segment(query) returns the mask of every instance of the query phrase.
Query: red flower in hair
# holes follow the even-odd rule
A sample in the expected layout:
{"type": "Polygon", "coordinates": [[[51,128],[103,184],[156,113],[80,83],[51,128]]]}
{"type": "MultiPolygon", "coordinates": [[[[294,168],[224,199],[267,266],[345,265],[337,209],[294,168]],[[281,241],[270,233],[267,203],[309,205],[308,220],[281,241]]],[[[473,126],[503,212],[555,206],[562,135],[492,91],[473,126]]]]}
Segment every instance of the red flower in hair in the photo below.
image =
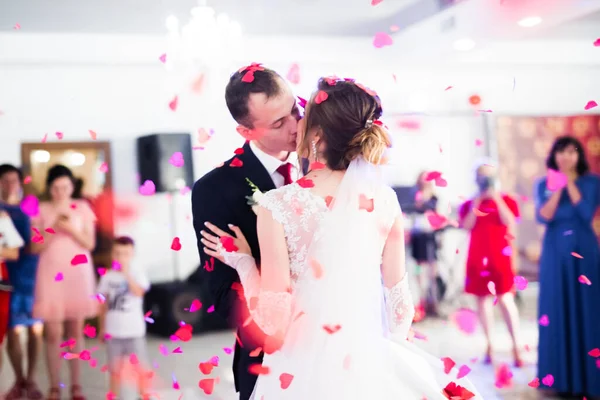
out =
{"type": "Polygon", "coordinates": [[[266,69],[259,63],[252,63],[251,65],[244,67],[241,68],[238,72],[242,72],[246,71],[242,79],[243,82],[249,83],[254,81],[254,72],[259,71],[263,71],[266,69]]]}
{"type": "Polygon", "coordinates": [[[462,387],[458,385],[454,382],[450,382],[444,389],[442,393],[443,393],[446,398],[452,400],[467,400],[472,399],[475,395],[467,389],[462,387]]]}

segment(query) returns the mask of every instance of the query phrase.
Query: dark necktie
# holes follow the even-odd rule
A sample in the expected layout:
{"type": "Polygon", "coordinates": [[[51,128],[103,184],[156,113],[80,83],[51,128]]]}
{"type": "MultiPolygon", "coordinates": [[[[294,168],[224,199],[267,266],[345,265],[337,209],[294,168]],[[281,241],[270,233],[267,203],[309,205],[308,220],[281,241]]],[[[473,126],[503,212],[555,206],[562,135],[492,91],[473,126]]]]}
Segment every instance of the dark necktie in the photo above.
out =
{"type": "Polygon", "coordinates": [[[284,177],[284,186],[292,183],[293,181],[291,175],[291,173],[293,166],[291,163],[286,163],[279,166],[276,171],[284,177]]]}

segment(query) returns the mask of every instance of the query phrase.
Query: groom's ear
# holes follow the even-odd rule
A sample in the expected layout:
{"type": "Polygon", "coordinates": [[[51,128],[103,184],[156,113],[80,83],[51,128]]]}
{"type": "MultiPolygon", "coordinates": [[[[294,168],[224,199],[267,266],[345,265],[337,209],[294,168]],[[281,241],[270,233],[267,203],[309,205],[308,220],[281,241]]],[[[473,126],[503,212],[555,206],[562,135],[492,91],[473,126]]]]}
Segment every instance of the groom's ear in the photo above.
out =
{"type": "Polygon", "coordinates": [[[236,131],[247,140],[252,140],[252,130],[242,125],[238,125],[236,128],[236,131]]]}

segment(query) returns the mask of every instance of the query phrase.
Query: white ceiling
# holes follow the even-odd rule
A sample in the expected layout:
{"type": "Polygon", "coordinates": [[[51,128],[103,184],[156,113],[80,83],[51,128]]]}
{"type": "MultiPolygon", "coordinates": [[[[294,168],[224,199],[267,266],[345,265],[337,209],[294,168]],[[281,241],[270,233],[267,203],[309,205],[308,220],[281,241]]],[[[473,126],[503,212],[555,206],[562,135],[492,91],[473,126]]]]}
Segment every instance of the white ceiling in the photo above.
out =
{"type": "MultiPolygon", "coordinates": [[[[214,7],[218,13],[224,12],[241,24],[245,33],[253,34],[314,35],[330,35],[351,36],[372,35],[379,31],[387,31],[402,11],[417,11],[423,5],[430,9],[433,5],[440,7],[439,0],[385,0],[373,7],[370,0],[209,0],[208,5],[214,7]]],[[[0,0],[0,31],[9,31],[18,23],[23,32],[129,33],[134,34],[165,34],[165,18],[171,14],[183,21],[188,20],[190,9],[199,3],[195,0],[0,0]]]]}

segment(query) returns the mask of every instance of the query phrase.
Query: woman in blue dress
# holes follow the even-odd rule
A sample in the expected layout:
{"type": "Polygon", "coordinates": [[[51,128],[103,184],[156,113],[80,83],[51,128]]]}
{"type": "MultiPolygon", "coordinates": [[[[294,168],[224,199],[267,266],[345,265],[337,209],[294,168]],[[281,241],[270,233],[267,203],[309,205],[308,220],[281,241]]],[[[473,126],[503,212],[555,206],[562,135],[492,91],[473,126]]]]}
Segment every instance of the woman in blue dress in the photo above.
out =
{"type": "Polygon", "coordinates": [[[539,341],[538,374],[541,388],[567,396],[587,396],[588,400],[600,397],[600,359],[592,356],[600,346],[600,251],[597,237],[592,227],[593,218],[600,201],[600,177],[589,173],[589,168],[582,145],[576,138],[564,136],[556,140],[547,160],[548,177],[540,180],[535,187],[537,220],[546,226],[539,268],[540,291],[539,300],[539,341]]]}

